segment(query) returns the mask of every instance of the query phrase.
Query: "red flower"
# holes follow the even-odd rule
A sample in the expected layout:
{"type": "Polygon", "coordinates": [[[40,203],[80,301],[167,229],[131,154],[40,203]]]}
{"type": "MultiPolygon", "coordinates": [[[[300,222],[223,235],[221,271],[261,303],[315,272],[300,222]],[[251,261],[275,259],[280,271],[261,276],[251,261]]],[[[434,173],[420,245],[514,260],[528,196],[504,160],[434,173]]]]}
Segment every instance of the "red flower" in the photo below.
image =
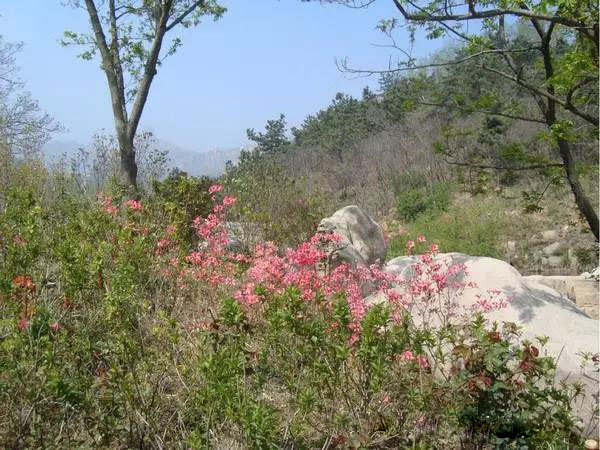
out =
{"type": "Polygon", "coordinates": [[[491,341],[494,342],[498,342],[501,340],[501,336],[499,332],[495,331],[494,332],[490,332],[488,335],[491,341]]]}
{"type": "Polygon", "coordinates": [[[139,202],[135,200],[128,200],[125,204],[130,210],[137,211],[141,211],[144,209],[143,205],[139,202]]]}

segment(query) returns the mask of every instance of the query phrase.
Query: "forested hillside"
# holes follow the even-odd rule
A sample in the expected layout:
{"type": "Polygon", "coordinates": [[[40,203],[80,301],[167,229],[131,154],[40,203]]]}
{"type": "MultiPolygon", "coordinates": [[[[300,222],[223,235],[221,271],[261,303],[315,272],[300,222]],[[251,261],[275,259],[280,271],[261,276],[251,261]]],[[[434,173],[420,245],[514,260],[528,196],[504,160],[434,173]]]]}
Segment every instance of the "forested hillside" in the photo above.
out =
{"type": "MultiPolygon", "coordinates": [[[[426,231],[441,242],[444,251],[458,251],[512,259],[520,270],[532,273],[576,273],[595,267],[597,250],[595,234],[572,191],[571,183],[577,181],[578,195],[594,206],[598,204],[598,153],[597,126],[568,111],[562,113],[559,121],[549,127],[543,116],[544,107],[539,97],[511,81],[482,69],[481,64],[499,67],[502,62],[493,54],[470,60],[471,49],[454,45],[433,56],[430,62],[415,70],[387,71],[380,75],[380,91],[365,90],[361,99],[339,93],[327,108],[307,117],[299,127],[287,130],[284,116],[267,122],[264,132],[248,131],[248,137],[258,145],[254,150],[243,154],[239,164],[228,171],[226,178],[239,195],[244,195],[243,186],[260,201],[253,209],[255,215],[264,214],[267,233],[277,233],[270,225],[269,214],[284,207],[286,197],[292,204],[299,195],[312,199],[316,209],[312,214],[317,217],[348,204],[356,204],[386,223],[402,243],[402,234],[415,230],[426,231]],[[559,263],[556,259],[553,265],[527,254],[539,242],[538,233],[565,228],[572,256],[559,263]],[[564,140],[569,147],[574,170],[569,181],[556,139],[564,140]],[[273,185],[278,186],[271,206],[263,202],[273,185]],[[509,242],[518,243],[519,251],[507,249],[509,242]],[[285,195],[291,180],[296,188],[285,195]],[[467,59],[459,64],[447,63],[467,59]]],[[[535,49],[518,53],[520,70],[535,79],[543,77],[543,56],[535,49]]],[[[576,92],[581,110],[595,117],[598,111],[596,83],[583,83],[576,92]]],[[[523,24],[516,24],[503,34],[507,44],[521,49],[535,31],[523,24]]],[[[562,35],[555,43],[558,61],[571,57],[575,45],[562,35]]],[[[254,222],[260,219],[253,215],[247,219],[254,222]]],[[[291,203],[288,208],[295,214],[296,209],[291,203]]]]}

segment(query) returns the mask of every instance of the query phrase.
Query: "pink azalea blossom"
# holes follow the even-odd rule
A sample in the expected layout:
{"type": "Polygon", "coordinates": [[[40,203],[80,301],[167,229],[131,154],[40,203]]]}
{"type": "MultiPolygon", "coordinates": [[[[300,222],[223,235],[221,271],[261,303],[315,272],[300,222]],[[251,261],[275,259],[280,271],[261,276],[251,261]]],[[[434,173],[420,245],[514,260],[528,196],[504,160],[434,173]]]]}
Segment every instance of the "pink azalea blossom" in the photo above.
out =
{"type": "Polygon", "coordinates": [[[208,190],[209,194],[214,194],[223,190],[223,185],[215,184],[216,185],[212,185],[208,190]]]}
{"type": "MultiPolygon", "coordinates": [[[[317,233],[311,239],[282,254],[273,242],[259,243],[249,255],[238,254],[228,249],[229,237],[225,225],[228,208],[235,203],[235,198],[226,196],[219,202],[214,194],[224,189],[220,184],[210,188],[214,204],[213,209],[205,218],[197,217],[192,223],[200,241],[199,247],[184,258],[186,264],[180,266],[176,257],[170,260],[181,288],[194,280],[214,287],[229,288],[234,298],[247,308],[252,308],[268,300],[271,295],[279,295],[289,288],[296,288],[305,302],[314,302],[317,298],[323,301],[320,305],[331,308],[331,302],[341,294],[346,301],[350,312],[349,332],[351,345],[359,341],[361,333],[361,324],[369,308],[362,290],[367,283],[374,288],[375,294],[383,295],[392,309],[391,318],[400,323],[408,313],[422,315],[425,325],[431,316],[436,315],[444,321],[457,316],[459,310],[457,302],[453,299],[465,289],[475,287],[472,283],[461,281],[467,273],[463,264],[449,264],[437,255],[438,247],[432,244],[411,268],[411,276],[406,278],[385,272],[377,265],[352,267],[347,264],[340,264],[335,267],[327,267],[327,255],[342,239],[339,235],[331,233],[317,233]],[[240,263],[245,263],[244,270],[239,279],[240,263]]],[[[491,299],[482,299],[478,306],[486,311],[503,306],[507,302],[490,291],[491,299]]],[[[401,361],[413,361],[422,368],[429,368],[429,363],[423,355],[416,356],[408,350],[399,356],[401,361]]],[[[167,250],[170,244],[166,238],[157,243],[157,254],[167,250]]],[[[406,244],[409,250],[415,247],[415,242],[411,240],[406,244]]],[[[417,236],[417,242],[426,242],[425,236],[417,236]]]]}
{"type": "Polygon", "coordinates": [[[13,237],[13,243],[15,243],[17,245],[22,246],[26,244],[26,241],[18,234],[13,237]]]}
{"type": "Polygon", "coordinates": [[[106,213],[112,216],[116,216],[118,212],[118,208],[113,204],[113,198],[110,196],[102,196],[104,195],[99,193],[98,198],[101,202],[102,206],[102,210],[106,213]]]}
{"type": "Polygon", "coordinates": [[[414,360],[414,356],[412,352],[409,350],[407,350],[400,355],[399,359],[402,361],[412,361],[414,360]]]}
{"type": "Polygon", "coordinates": [[[415,358],[415,362],[417,363],[420,368],[425,369],[429,368],[429,365],[428,361],[426,357],[422,355],[417,355],[415,358]]]}
{"type": "Polygon", "coordinates": [[[135,200],[128,200],[125,204],[130,210],[137,211],[141,211],[144,209],[143,205],[139,202],[135,200]]]}
{"type": "Polygon", "coordinates": [[[225,206],[229,206],[233,205],[236,201],[236,198],[231,196],[225,196],[223,199],[223,203],[225,206]]]}

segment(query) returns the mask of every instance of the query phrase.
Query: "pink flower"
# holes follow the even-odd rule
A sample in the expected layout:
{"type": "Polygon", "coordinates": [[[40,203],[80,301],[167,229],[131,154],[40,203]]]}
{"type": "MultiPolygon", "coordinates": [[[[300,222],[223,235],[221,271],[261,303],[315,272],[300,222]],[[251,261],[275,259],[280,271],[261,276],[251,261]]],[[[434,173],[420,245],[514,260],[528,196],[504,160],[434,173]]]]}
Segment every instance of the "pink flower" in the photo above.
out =
{"type": "Polygon", "coordinates": [[[22,319],[17,322],[17,326],[19,330],[24,330],[28,328],[29,326],[29,321],[26,319],[22,319]]]}
{"type": "Polygon", "coordinates": [[[415,362],[423,369],[425,369],[429,368],[429,364],[428,361],[425,356],[421,355],[417,355],[415,358],[415,362]]]}
{"type": "Polygon", "coordinates": [[[141,211],[144,209],[142,204],[139,202],[135,200],[128,200],[125,204],[130,210],[137,211],[141,211]]]}
{"type": "Polygon", "coordinates": [[[399,359],[402,361],[412,361],[414,360],[414,356],[412,352],[409,350],[407,350],[400,355],[399,359]]]}
{"type": "MultiPolygon", "coordinates": [[[[331,302],[340,295],[346,300],[350,313],[350,321],[347,326],[352,344],[360,340],[362,322],[369,308],[363,294],[365,283],[373,284],[376,292],[385,296],[393,310],[391,316],[396,322],[402,322],[409,307],[416,313],[425,314],[428,318],[434,314],[441,316],[443,321],[456,316],[458,307],[452,297],[471,285],[458,279],[457,274],[464,271],[464,265],[451,265],[435,254],[439,249],[433,245],[420,257],[412,268],[412,275],[406,278],[384,272],[379,266],[352,267],[345,263],[324,271],[321,263],[342,238],[337,234],[317,233],[309,240],[283,253],[272,242],[260,243],[250,255],[239,255],[228,248],[229,239],[228,230],[225,226],[227,207],[235,202],[235,197],[225,196],[220,201],[216,194],[224,189],[222,185],[214,185],[208,190],[214,203],[212,212],[206,217],[194,218],[193,226],[200,240],[200,245],[183,259],[188,264],[180,264],[177,259],[171,259],[172,270],[180,272],[178,276],[173,272],[179,284],[197,282],[227,290],[246,308],[252,308],[260,313],[260,305],[289,288],[296,288],[304,302],[316,302],[315,307],[331,308],[331,302]],[[235,275],[242,272],[241,280],[235,275]]],[[[410,361],[424,369],[430,367],[427,358],[422,355],[416,356],[408,349],[396,358],[401,361],[410,361]]],[[[164,238],[157,243],[156,253],[166,252],[173,243],[164,238]]],[[[415,247],[415,241],[409,241],[406,246],[410,250],[415,247]]],[[[425,236],[418,236],[416,241],[420,243],[426,242],[425,236]]],[[[494,296],[494,302],[500,305],[503,300],[494,296]]]]}
{"type": "Polygon", "coordinates": [[[163,238],[158,241],[155,250],[155,255],[158,256],[163,255],[171,246],[172,242],[171,240],[167,238],[163,238]]]}
{"type": "Polygon", "coordinates": [[[236,202],[236,198],[231,196],[225,196],[223,199],[223,205],[227,206],[231,206],[232,205],[236,202]]]}
{"type": "Polygon", "coordinates": [[[208,191],[210,193],[208,194],[213,194],[219,192],[223,190],[223,185],[215,184],[210,187],[208,191]]]}
{"type": "Polygon", "coordinates": [[[413,240],[409,240],[406,245],[406,249],[408,253],[409,252],[415,247],[415,244],[413,240]]]}
{"type": "Polygon", "coordinates": [[[118,209],[113,203],[113,200],[111,196],[104,197],[101,193],[98,198],[102,203],[102,210],[106,213],[114,217],[115,216],[117,215],[118,209]]]}
{"type": "Polygon", "coordinates": [[[13,242],[17,245],[22,246],[26,244],[26,241],[18,234],[13,237],[13,242]]]}
{"type": "Polygon", "coordinates": [[[50,325],[50,328],[55,332],[59,331],[59,330],[61,327],[59,323],[57,322],[55,322],[50,325]]]}

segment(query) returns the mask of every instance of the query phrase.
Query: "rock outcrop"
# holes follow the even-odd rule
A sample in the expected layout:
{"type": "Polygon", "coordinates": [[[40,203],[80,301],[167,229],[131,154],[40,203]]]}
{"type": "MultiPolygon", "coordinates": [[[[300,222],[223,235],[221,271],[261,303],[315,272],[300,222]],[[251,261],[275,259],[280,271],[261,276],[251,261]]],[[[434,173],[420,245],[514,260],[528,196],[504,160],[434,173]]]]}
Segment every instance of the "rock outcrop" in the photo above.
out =
{"type": "Polygon", "coordinates": [[[599,305],[600,301],[599,292],[599,281],[592,279],[587,279],[583,276],[549,276],[532,275],[523,278],[526,280],[547,286],[553,289],[573,302],[584,312],[593,319],[599,319],[599,305]]]}
{"type": "Polygon", "coordinates": [[[369,216],[356,206],[347,206],[335,212],[332,216],[321,220],[317,231],[328,233],[334,232],[341,237],[341,241],[331,248],[329,260],[333,266],[337,265],[343,262],[347,263],[354,267],[361,265],[381,264],[385,261],[387,249],[382,228],[369,216]]]}
{"type": "Polygon", "coordinates": [[[227,231],[228,236],[227,249],[235,253],[246,253],[250,251],[260,242],[264,240],[261,231],[258,226],[254,224],[235,222],[227,222],[223,225],[227,231]]]}
{"type": "MultiPolygon", "coordinates": [[[[465,265],[467,275],[464,279],[477,283],[478,289],[466,289],[456,300],[461,306],[468,308],[479,300],[477,295],[485,292],[489,289],[498,289],[509,302],[507,307],[491,311],[485,315],[490,321],[505,322],[513,322],[523,327],[523,338],[533,340],[538,336],[547,336],[549,341],[545,348],[548,355],[557,358],[557,379],[566,379],[570,382],[581,382],[585,387],[585,397],[574,407],[576,412],[583,420],[585,433],[589,435],[598,433],[598,420],[597,415],[599,389],[597,367],[581,367],[581,352],[596,354],[600,352],[598,322],[590,318],[570,299],[532,277],[522,277],[517,270],[504,261],[485,257],[474,257],[456,253],[438,255],[439,260],[465,265]]],[[[385,271],[406,277],[411,277],[411,268],[417,261],[417,257],[401,257],[391,260],[385,267],[385,271]]]]}
{"type": "MultiPolygon", "coordinates": [[[[514,322],[522,327],[523,338],[534,342],[537,336],[546,336],[550,339],[544,348],[547,355],[557,359],[557,381],[580,382],[584,387],[585,396],[573,405],[575,413],[582,419],[585,435],[598,435],[598,407],[599,391],[597,366],[589,365],[582,367],[582,354],[597,355],[600,351],[598,321],[589,317],[598,317],[598,282],[584,277],[543,277],[537,276],[523,277],[516,269],[506,262],[492,258],[469,256],[457,253],[437,254],[436,258],[449,264],[464,264],[465,274],[456,274],[468,282],[476,283],[477,288],[463,290],[455,300],[466,311],[479,300],[478,294],[485,294],[489,290],[499,290],[501,297],[508,300],[507,306],[487,312],[486,317],[492,322],[514,322]]],[[[344,262],[356,267],[360,265],[382,264],[385,260],[387,250],[382,228],[375,221],[356,206],[348,206],[339,210],[330,217],[322,220],[318,229],[323,232],[334,232],[342,238],[329,250],[329,261],[332,266],[344,262]]],[[[384,271],[407,278],[411,276],[414,264],[418,262],[418,256],[397,257],[383,266],[384,271]]],[[[545,246],[543,254],[558,260],[566,247],[561,243],[545,246]]],[[[562,235],[558,231],[550,230],[540,234],[543,239],[554,239],[562,235]]],[[[383,296],[372,296],[367,298],[368,304],[383,301],[383,296]]],[[[420,318],[415,317],[417,324],[420,318]]]]}

